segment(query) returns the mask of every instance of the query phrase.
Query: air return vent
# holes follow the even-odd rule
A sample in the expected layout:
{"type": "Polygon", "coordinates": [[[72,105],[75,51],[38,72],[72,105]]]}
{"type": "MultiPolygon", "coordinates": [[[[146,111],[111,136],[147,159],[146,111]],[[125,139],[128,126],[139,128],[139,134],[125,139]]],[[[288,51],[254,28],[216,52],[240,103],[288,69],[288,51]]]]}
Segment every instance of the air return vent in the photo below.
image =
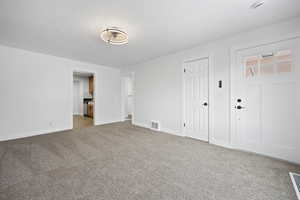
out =
{"type": "Polygon", "coordinates": [[[292,180],[293,185],[297,196],[298,198],[298,200],[300,200],[300,174],[292,173],[290,171],[290,176],[292,180]]]}
{"type": "Polygon", "coordinates": [[[160,129],[160,123],[157,121],[151,121],[151,128],[150,126],[151,129],[159,131],[160,129]]]}

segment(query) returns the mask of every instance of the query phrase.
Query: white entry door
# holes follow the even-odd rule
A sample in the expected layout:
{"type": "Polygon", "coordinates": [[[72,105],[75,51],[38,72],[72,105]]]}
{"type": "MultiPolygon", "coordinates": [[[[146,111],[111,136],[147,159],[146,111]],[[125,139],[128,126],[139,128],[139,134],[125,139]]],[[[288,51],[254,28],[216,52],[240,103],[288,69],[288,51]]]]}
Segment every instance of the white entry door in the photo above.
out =
{"type": "Polygon", "coordinates": [[[300,111],[300,39],[293,39],[236,52],[236,58],[232,76],[232,113],[233,129],[234,133],[233,138],[233,143],[237,148],[262,154],[282,159],[300,163],[300,117],[299,119],[300,111]]]}
{"type": "Polygon", "coordinates": [[[208,65],[209,63],[207,58],[203,59],[193,61],[184,63],[184,124],[184,131],[186,136],[201,140],[208,141],[208,89],[209,84],[208,80],[208,65]]]}

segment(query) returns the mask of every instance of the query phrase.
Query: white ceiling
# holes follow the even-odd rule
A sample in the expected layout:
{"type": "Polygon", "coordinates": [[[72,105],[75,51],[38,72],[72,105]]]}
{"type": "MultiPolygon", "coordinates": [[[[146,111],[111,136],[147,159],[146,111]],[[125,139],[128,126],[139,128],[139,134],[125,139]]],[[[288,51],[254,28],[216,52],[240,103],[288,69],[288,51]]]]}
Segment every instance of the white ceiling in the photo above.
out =
{"type": "Polygon", "coordinates": [[[0,0],[0,43],[7,45],[78,60],[115,67],[126,66],[197,45],[204,42],[232,34],[300,15],[300,0],[267,0],[264,6],[254,10],[248,8],[256,0],[0,0]],[[99,38],[99,32],[108,26],[119,26],[129,33],[129,44],[122,46],[112,46],[105,43],[99,38]]]}

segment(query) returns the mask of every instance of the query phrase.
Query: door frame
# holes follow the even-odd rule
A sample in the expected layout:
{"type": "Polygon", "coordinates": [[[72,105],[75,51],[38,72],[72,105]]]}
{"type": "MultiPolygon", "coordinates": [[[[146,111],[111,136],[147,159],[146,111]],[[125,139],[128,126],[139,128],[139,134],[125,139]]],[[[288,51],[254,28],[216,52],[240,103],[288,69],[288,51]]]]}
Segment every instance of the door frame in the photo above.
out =
{"type": "Polygon", "coordinates": [[[128,72],[130,73],[121,74],[121,121],[126,121],[124,117],[125,117],[125,106],[126,106],[124,102],[125,102],[125,86],[124,79],[126,78],[130,78],[132,82],[133,91],[132,98],[132,116],[131,120],[132,124],[134,124],[135,108],[135,77],[135,73],[133,72],[128,72]]]}
{"type": "Polygon", "coordinates": [[[213,53],[207,53],[209,54],[205,54],[195,57],[193,57],[187,58],[183,60],[181,65],[182,81],[182,122],[181,124],[182,136],[188,137],[187,136],[184,125],[185,121],[185,76],[184,72],[185,64],[188,62],[190,62],[204,59],[208,59],[208,143],[213,143],[213,116],[214,108],[213,104],[214,100],[213,89],[213,80],[214,76],[213,72],[213,53]]]}
{"type": "MultiPolygon", "coordinates": [[[[74,114],[74,102],[75,104],[74,99],[74,91],[75,83],[79,84],[78,85],[78,92],[77,90],[78,94],[78,98],[79,98],[80,88],[80,84],[79,86],[80,82],[79,80],[74,80],[73,78],[73,89],[72,87],[73,91],[73,116],[74,114]]],[[[81,112],[77,112],[76,115],[79,115],[80,113],[81,112]]]]}
{"type": "Polygon", "coordinates": [[[92,75],[94,80],[93,82],[94,98],[93,115],[93,126],[97,125],[96,124],[97,115],[97,111],[96,106],[98,102],[97,90],[97,83],[96,85],[97,78],[96,71],[92,71],[79,69],[75,69],[71,70],[71,82],[72,86],[71,95],[71,106],[72,110],[71,115],[71,128],[72,130],[74,126],[73,121],[73,103],[74,105],[73,96],[73,86],[74,76],[73,76],[75,72],[78,73],[87,73],[92,75]]]}
{"type": "Polygon", "coordinates": [[[235,95],[234,84],[235,84],[233,78],[231,78],[235,76],[235,72],[234,70],[237,64],[236,62],[237,54],[240,51],[264,46],[286,41],[300,38],[300,32],[295,32],[297,33],[287,34],[286,36],[276,37],[272,39],[267,39],[261,40],[257,42],[248,43],[238,46],[232,47],[230,50],[230,67],[229,78],[230,82],[229,87],[230,87],[229,92],[229,116],[230,114],[229,119],[230,120],[229,125],[230,134],[229,135],[229,145],[228,147],[236,149],[239,147],[237,139],[237,132],[235,129],[236,125],[235,116],[234,112],[235,112],[234,106],[235,106],[235,95]]]}

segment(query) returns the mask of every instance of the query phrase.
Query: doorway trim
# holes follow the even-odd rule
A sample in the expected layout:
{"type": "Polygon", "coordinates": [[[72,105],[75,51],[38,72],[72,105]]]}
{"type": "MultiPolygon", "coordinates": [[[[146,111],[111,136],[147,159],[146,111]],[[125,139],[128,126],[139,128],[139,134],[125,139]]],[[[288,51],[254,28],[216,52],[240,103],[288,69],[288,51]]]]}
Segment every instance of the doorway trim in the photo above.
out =
{"type": "MultiPolygon", "coordinates": [[[[78,95],[77,93],[78,97],[77,95],[78,100],[80,97],[79,95],[80,91],[80,81],[78,80],[74,80],[73,78],[73,96],[74,94],[75,87],[76,83],[78,88],[76,88],[77,90],[78,95]]],[[[77,112],[74,113],[74,102],[75,104],[74,99],[74,95],[73,98],[73,115],[76,114],[74,115],[79,115],[80,113],[78,107],[77,110],[78,108],[77,112]]]]}
{"type": "Polygon", "coordinates": [[[132,82],[132,87],[133,92],[132,97],[132,116],[131,120],[132,124],[134,124],[135,108],[135,73],[133,72],[129,72],[127,73],[121,74],[121,107],[121,121],[126,121],[125,118],[125,106],[126,106],[124,102],[125,102],[125,84],[124,79],[126,78],[130,78],[132,82]]]}
{"type": "Polygon", "coordinates": [[[97,79],[97,75],[96,71],[88,70],[77,69],[73,69],[71,72],[71,87],[72,85],[71,94],[71,128],[72,130],[74,125],[73,122],[73,103],[74,105],[73,96],[73,86],[74,76],[73,76],[75,72],[78,73],[85,73],[90,74],[92,75],[94,80],[93,83],[94,97],[93,95],[94,100],[93,113],[93,126],[95,126],[97,121],[97,111],[96,107],[98,102],[97,89],[97,83],[96,85],[97,79]]]}
{"type": "Polygon", "coordinates": [[[213,84],[214,77],[213,64],[213,53],[207,53],[209,54],[205,54],[195,57],[193,57],[187,58],[183,60],[181,65],[182,81],[182,122],[181,124],[182,136],[187,137],[187,134],[186,134],[184,125],[185,121],[185,73],[184,75],[185,64],[189,62],[205,59],[208,59],[208,143],[214,143],[213,136],[213,119],[214,105],[213,84]]]}
{"type": "Polygon", "coordinates": [[[230,63],[229,78],[230,82],[229,87],[230,87],[229,92],[229,123],[229,142],[228,147],[236,149],[238,148],[236,131],[235,129],[234,108],[235,102],[234,95],[235,93],[233,85],[234,85],[234,81],[232,77],[235,75],[234,70],[237,64],[236,61],[237,53],[240,51],[258,47],[260,47],[285,41],[291,40],[295,39],[300,38],[300,32],[295,32],[297,33],[288,34],[284,36],[278,37],[276,37],[272,39],[267,39],[261,40],[258,42],[247,43],[245,44],[233,47],[230,50],[230,63]]]}

